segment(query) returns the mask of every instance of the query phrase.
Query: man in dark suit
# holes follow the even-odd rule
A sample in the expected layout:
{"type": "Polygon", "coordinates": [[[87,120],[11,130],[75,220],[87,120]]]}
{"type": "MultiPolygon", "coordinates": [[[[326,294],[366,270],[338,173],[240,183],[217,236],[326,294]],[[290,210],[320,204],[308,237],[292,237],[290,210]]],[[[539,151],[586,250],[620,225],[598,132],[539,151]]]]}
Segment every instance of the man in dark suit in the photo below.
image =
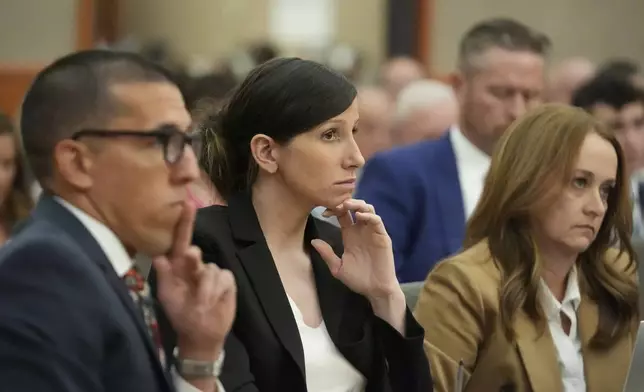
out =
{"type": "Polygon", "coordinates": [[[30,219],[0,252],[0,390],[8,392],[42,391],[63,392],[222,391],[216,378],[223,359],[222,346],[235,314],[235,282],[230,272],[202,263],[199,249],[190,245],[195,208],[186,201],[186,187],[199,173],[187,133],[191,121],[178,88],[164,71],[134,55],[104,51],[89,51],[72,54],[53,63],[39,74],[24,99],[21,118],[22,135],[26,156],[44,192],[30,219]],[[172,360],[160,356],[158,329],[145,282],[133,261],[136,253],[152,256],[157,276],[159,300],[178,335],[178,357],[172,360]],[[175,364],[167,374],[162,362],[166,360],[175,364]]]}
{"type": "Polygon", "coordinates": [[[457,251],[463,242],[465,223],[477,204],[495,143],[511,122],[524,113],[527,109],[540,103],[544,82],[545,57],[549,47],[549,40],[543,35],[518,22],[507,19],[493,19],[481,22],[467,32],[460,43],[458,67],[454,85],[460,108],[460,126],[454,126],[440,139],[398,148],[376,155],[367,162],[358,186],[357,197],[373,205],[383,220],[393,242],[398,279],[402,282],[423,281],[435,263],[457,251]]]}

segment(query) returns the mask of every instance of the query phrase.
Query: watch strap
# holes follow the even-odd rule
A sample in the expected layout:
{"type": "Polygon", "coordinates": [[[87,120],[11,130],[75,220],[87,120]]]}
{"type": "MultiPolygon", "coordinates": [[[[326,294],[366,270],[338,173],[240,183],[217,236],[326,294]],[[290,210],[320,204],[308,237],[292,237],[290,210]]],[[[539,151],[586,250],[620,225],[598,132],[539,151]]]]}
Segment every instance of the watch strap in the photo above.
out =
{"type": "Polygon", "coordinates": [[[175,365],[179,374],[183,377],[187,379],[215,377],[219,377],[224,363],[225,354],[224,349],[216,361],[203,361],[180,357],[178,350],[175,349],[175,365]]]}

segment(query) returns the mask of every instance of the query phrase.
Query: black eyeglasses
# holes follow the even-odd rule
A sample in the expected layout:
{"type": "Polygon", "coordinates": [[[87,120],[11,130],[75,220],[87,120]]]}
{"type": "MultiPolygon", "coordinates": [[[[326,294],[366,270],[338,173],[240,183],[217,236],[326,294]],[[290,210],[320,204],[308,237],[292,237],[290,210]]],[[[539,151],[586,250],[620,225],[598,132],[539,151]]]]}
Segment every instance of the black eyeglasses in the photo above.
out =
{"type": "Polygon", "coordinates": [[[164,160],[169,164],[173,164],[179,161],[183,156],[186,145],[191,145],[196,152],[199,147],[199,143],[200,139],[198,133],[186,133],[179,130],[173,126],[166,125],[152,131],[118,130],[110,130],[84,129],[73,134],[71,140],[77,140],[83,137],[95,137],[108,138],[128,136],[129,137],[156,138],[159,144],[163,146],[164,160]]]}

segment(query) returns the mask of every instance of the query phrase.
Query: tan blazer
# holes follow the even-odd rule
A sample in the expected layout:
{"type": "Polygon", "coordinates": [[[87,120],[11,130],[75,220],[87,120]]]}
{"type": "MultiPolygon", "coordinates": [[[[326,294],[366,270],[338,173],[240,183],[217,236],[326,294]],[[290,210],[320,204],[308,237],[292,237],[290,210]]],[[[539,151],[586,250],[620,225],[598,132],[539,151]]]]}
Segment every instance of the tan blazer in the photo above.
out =
{"type": "MultiPolygon", "coordinates": [[[[483,242],[437,265],[429,275],[420,294],[414,313],[417,320],[425,329],[425,350],[428,356],[436,392],[453,392],[459,359],[464,361],[467,384],[465,391],[497,392],[501,391],[563,392],[562,380],[555,349],[548,327],[542,334],[522,310],[515,315],[516,342],[512,343],[506,339],[502,329],[499,312],[500,271],[491,260],[487,243],[483,242]]],[[[607,351],[599,352],[588,348],[588,344],[595,331],[598,321],[598,307],[584,292],[584,287],[580,285],[582,299],[578,311],[578,321],[580,337],[582,341],[585,375],[588,392],[621,392],[629,368],[637,327],[635,319],[632,331],[607,351]]],[[[615,261],[616,254],[611,251],[612,262],[627,263],[625,257],[615,261]]]]}

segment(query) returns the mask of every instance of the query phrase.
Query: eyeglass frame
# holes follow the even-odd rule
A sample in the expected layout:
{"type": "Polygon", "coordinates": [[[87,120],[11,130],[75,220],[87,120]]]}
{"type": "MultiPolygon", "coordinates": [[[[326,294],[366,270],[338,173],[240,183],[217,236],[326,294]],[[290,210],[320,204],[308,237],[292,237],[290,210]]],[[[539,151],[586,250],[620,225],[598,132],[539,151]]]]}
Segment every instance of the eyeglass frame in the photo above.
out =
{"type": "Polygon", "coordinates": [[[119,137],[135,137],[150,138],[154,137],[163,147],[163,154],[164,160],[167,164],[172,165],[180,161],[184,155],[186,145],[190,145],[196,151],[197,147],[194,145],[200,141],[200,134],[195,132],[188,133],[178,130],[177,127],[170,125],[164,125],[152,131],[130,130],[117,130],[95,129],[83,129],[74,133],[69,139],[76,141],[84,137],[114,138],[119,137]],[[169,148],[172,140],[179,140],[178,137],[181,137],[181,147],[178,151],[176,156],[172,160],[169,154],[169,148]]]}

